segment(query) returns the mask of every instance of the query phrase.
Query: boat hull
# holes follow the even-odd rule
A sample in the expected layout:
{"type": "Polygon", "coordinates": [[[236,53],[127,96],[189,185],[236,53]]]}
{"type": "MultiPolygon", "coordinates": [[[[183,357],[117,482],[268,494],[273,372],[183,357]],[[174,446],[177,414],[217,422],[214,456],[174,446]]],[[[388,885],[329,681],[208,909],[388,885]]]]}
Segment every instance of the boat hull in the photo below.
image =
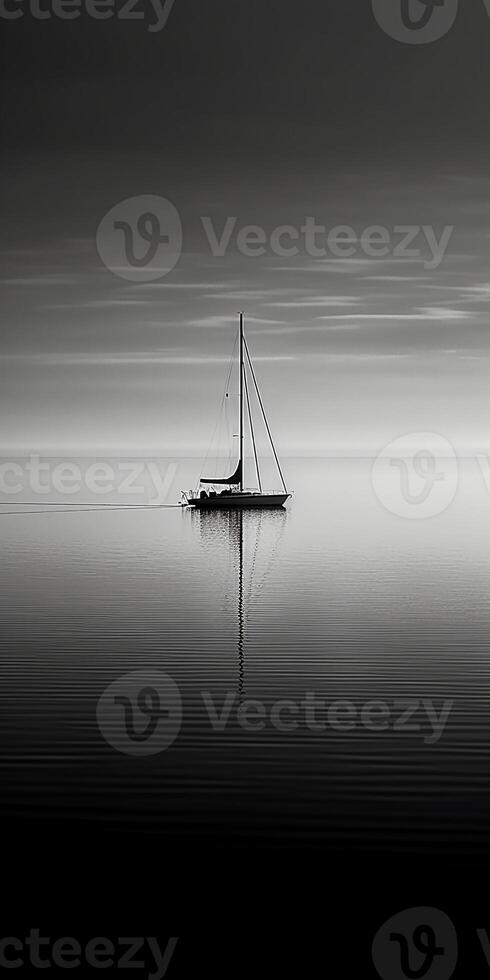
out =
{"type": "Polygon", "coordinates": [[[274,494],[257,494],[237,493],[228,495],[219,495],[215,497],[199,498],[195,498],[188,501],[189,505],[197,509],[208,510],[266,508],[282,508],[291,495],[286,493],[274,494]]]}

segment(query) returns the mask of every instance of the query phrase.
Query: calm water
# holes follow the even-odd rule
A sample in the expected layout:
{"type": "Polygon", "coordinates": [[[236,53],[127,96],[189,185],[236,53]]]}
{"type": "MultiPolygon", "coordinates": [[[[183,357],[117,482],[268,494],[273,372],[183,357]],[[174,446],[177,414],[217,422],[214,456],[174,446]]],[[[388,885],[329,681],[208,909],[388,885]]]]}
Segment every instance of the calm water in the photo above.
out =
{"type": "MultiPolygon", "coordinates": [[[[88,821],[104,828],[163,834],[168,839],[301,841],[366,850],[488,852],[490,795],[490,497],[476,460],[462,462],[456,499],[440,514],[425,520],[406,520],[387,511],[372,489],[370,461],[286,461],[286,472],[296,497],[284,512],[205,515],[177,509],[2,516],[1,608],[3,628],[0,663],[2,810],[17,821],[88,821]],[[169,674],[180,690],[183,708],[182,728],[171,746],[155,755],[134,756],[118,751],[105,740],[96,720],[97,702],[108,685],[130,672],[142,670],[169,674]],[[201,693],[206,691],[220,713],[227,694],[232,707],[225,730],[214,731],[201,693]],[[383,702],[383,731],[371,731],[361,721],[361,710],[372,700],[383,702]],[[250,699],[260,702],[262,727],[246,731],[236,716],[250,699]],[[436,742],[423,702],[440,714],[445,700],[453,702],[446,725],[436,742]],[[348,701],[350,729],[341,731],[325,710],[338,700],[348,701]],[[325,702],[313,731],[303,704],[307,691],[325,702]],[[292,702],[280,717],[296,726],[287,732],[278,727],[270,711],[281,700],[292,702]],[[414,731],[398,730],[407,699],[412,703],[414,731]]],[[[192,486],[196,464],[181,465],[168,501],[178,499],[177,488],[192,486]]]]}

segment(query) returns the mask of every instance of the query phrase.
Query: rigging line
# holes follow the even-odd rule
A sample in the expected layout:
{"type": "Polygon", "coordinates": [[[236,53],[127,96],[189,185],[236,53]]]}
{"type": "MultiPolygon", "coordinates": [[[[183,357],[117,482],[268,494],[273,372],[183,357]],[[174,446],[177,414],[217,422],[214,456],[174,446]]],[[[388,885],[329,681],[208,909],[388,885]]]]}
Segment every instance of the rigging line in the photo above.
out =
{"type": "Polygon", "coordinates": [[[228,470],[228,466],[231,466],[232,444],[230,438],[230,420],[229,416],[228,405],[229,399],[225,399],[224,414],[225,425],[226,435],[226,440],[225,449],[228,448],[227,472],[228,470]]]}
{"type": "Polygon", "coordinates": [[[275,460],[284,490],[287,494],[287,489],[277,454],[275,448],[271,432],[265,411],[261,395],[258,386],[246,338],[244,338],[244,343],[248,361],[250,368],[261,410],[275,460]]]}
{"type": "Polygon", "coordinates": [[[211,453],[219,426],[221,422],[221,417],[226,397],[226,393],[230,383],[231,373],[233,369],[233,359],[238,338],[236,336],[230,361],[230,368],[223,392],[216,422],[209,446],[204,460],[204,469],[205,469],[211,453]]]}
{"type": "Polygon", "coordinates": [[[246,370],[244,368],[244,384],[246,397],[248,416],[253,448],[256,472],[260,492],[262,492],[262,486],[259,467],[255,437],[250,403],[248,383],[246,370]]]}
{"type": "Polygon", "coordinates": [[[227,379],[225,385],[216,423],[209,447],[208,448],[205,458],[202,472],[204,472],[208,462],[213,445],[221,420],[222,412],[230,382],[233,367],[235,351],[237,346],[239,333],[237,332],[230,360],[230,365],[227,379]]]}
{"type": "MultiPolygon", "coordinates": [[[[226,445],[228,448],[227,468],[231,466],[234,453],[234,441],[231,437],[234,427],[235,429],[234,418],[233,415],[230,421],[229,401],[225,398],[225,409],[224,411],[226,427],[226,445]]],[[[226,386],[225,393],[230,391],[229,390],[234,363],[235,352],[237,345],[239,336],[239,332],[238,330],[235,339],[226,386]]]]}

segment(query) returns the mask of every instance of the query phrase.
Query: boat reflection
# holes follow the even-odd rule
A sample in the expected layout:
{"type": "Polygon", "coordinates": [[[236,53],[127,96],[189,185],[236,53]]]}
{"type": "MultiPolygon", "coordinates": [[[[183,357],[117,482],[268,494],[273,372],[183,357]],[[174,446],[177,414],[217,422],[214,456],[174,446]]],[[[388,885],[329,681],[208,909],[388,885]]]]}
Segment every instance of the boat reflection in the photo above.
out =
{"type": "Polygon", "coordinates": [[[236,611],[237,633],[237,691],[239,698],[243,698],[245,685],[245,652],[246,630],[249,623],[254,601],[259,596],[265,585],[277,559],[280,545],[289,515],[286,509],[264,510],[225,509],[221,510],[189,510],[183,511],[188,516],[210,552],[218,556],[224,544],[223,560],[228,560],[231,567],[230,591],[236,611]]]}

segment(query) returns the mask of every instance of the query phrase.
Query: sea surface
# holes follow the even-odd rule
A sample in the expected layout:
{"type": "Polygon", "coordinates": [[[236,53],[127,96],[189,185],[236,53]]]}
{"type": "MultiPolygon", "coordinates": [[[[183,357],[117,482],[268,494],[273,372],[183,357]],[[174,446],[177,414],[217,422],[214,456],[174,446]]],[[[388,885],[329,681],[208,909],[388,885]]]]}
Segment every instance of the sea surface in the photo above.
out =
{"type": "MultiPolygon", "coordinates": [[[[437,481],[408,491],[388,473],[388,490],[369,460],[285,460],[284,469],[294,497],[283,511],[199,513],[177,507],[180,488],[191,487],[199,470],[195,460],[175,463],[165,509],[79,509],[82,498],[53,497],[60,505],[49,509],[45,496],[34,506],[2,506],[1,540],[0,757],[3,816],[26,826],[44,823],[91,825],[107,830],[160,835],[168,841],[319,844],[327,848],[469,856],[489,853],[490,799],[490,497],[486,465],[477,459],[460,460],[455,473],[438,462],[437,481]],[[441,489],[430,514],[425,510],[428,497],[441,489]]],[[[121,506],[137,498],[102,498],[121,506]]]]}

